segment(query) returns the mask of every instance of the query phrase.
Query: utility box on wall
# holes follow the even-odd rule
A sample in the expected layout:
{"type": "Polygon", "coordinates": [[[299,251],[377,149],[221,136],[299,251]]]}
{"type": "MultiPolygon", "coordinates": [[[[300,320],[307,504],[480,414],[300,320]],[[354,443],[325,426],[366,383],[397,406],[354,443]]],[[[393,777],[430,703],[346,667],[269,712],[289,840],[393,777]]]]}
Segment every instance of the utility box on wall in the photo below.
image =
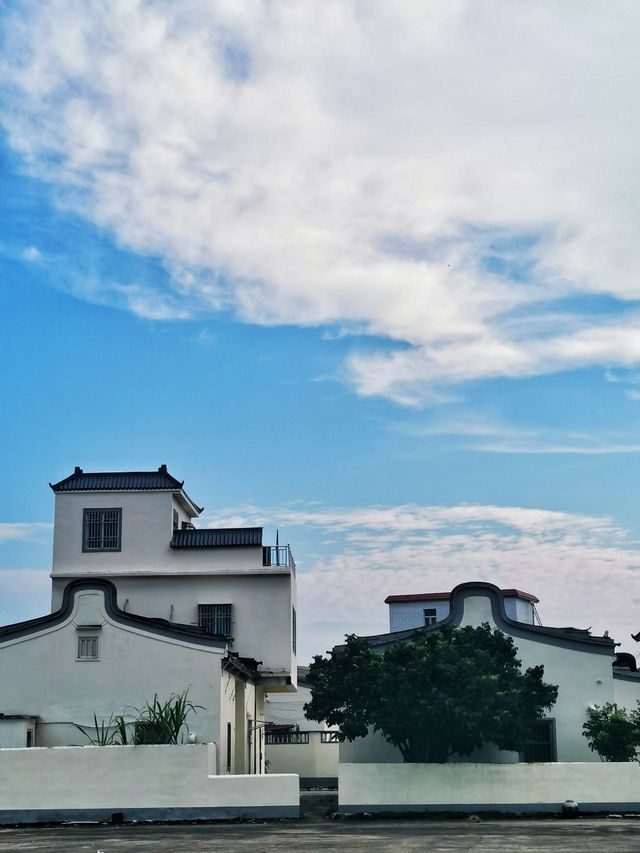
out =
{"type": "Polygon", "coordinates": [[[0,748],[19,748],[32,747],[36,745],[36,737],[37,717],[28,715],[5,715],[0,712],[0,748]]]}

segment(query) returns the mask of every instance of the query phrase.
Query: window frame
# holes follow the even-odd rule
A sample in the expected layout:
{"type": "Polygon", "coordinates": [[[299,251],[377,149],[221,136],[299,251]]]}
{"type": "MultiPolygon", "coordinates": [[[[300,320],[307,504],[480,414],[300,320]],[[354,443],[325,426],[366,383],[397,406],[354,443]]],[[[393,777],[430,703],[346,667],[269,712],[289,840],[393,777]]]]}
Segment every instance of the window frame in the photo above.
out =
{"type": "Polygon", "coordinates": [[[437,608],[423,608],[423,618],[425,626],[430,626],[434,625],[438,621],[437,616],[437,608]]]}
{"type": "Polygon", "coordinates": [[[100,636],[96,633],[92,633],[86,634],[80,633],[77,637],[76,660],[79,662],[94,662],[100,660],[100,636]],[[95,641],[95,655],[81,655],[82,645],[90,641],[95,641]]]}
{"type": "Polygon", "coordinates": [[[82,549],[83,553],[91,553],[120,552],[122,548],[122,507],[84,507],[83,512],[82,539],[82,549]],[[105,539],[104,530],[104,514],[111,512],[116,512],[117,532],[117,545],[114,547],[104,547],[103,543],[100,547],[89,547],[88,543],[89,535],[88,537],[89,513],[98,512],[102,514],[101,522],[101,539],[104,544],[105,539]]]}
{"type": "Polygon", "coordinates": [[[198,624],[208,635],[216,637],[223,637],[227,639],[233,639],[234,615],[234,605],[228,602],[226,603],[198,603],[197,608],[198,624]],[[224,623],[228,624],[228,631],[208,631],[206,622],[210,620],[212,627],[225,627],[224,623]]]}
{"type": "Polygon", "coordinates": [[[519,753],[519,763],[555,763],[558,761],[557,752],[556,719],[544,717],[536,721],[536,724],[544,723],[547,724],[549,737],[548,742],[545,742],[544,746],[548,746],[550,758],[543,761],[531,761],[527,756],[527,750],[533,749],[542,745],[542,741],[531,744],[519,753]]]}

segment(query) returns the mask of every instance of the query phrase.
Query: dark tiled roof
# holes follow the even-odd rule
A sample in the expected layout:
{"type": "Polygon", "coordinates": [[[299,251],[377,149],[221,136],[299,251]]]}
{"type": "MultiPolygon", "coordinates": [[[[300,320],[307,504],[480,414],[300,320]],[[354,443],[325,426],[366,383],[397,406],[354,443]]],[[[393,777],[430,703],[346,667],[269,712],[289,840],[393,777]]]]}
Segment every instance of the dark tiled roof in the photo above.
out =
{"type": "MultiPolygon", "coordinates": [[[[133,491],[162,490],[183,491],[184,481],[178,480],[168,473],[166,465],[161,465],[157,471],[117,472],[84,472],[81,468],[76,467],[73,474],[57,483],[49,485],[55,493],[83,491],[133,491]]],[[[192,504],[201,513],[202,508],[192,504]]]]}
{"type": "Polygon", "coordinates": [[[245,528],[195,529],[175,530],[170,544],[172,548],[197,548],[220,547],[249,546],[262,546],[262,527],[245,528]]]}

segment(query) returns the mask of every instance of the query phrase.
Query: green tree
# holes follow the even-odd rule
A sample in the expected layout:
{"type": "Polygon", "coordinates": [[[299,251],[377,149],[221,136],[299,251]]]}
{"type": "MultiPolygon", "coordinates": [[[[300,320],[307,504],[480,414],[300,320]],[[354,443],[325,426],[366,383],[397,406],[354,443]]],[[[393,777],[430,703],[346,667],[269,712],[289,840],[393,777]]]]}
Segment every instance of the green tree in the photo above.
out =
{"type": "Polygon", "coordinates": [[[485,624],[477,628],[444,626],[436,632],[416,633],[411,640],[395,643],[380,655],[364,640],[353,635],[347,637],[345,646],[330,652],[328,657],[315,656],[307,678],[312,690],[312,699],[304,708],[307,718],[340,726],[340,739],[350,741],[366,735],[370,727],[399,749],[406,762],[445,762],[453,754],[468,755],[481,746],[490,743],[507,750],[522,750],[526,744],[534,722],[556,702],[558,688],[543,681],[543,666],[538,666],[522,671],[512,639],[485,624]]]}
{"type": "Polygon", "coordinates": [[[640,747],[640,701],[637,708],[630,712],[611,703],[606,703],[603,707],[595,706],[588,709],[587,720],[583,726],[583,735],[587,739],[590,749],[597,752],[606,762],[627,762],[638,758],[638,751],[640,747]]]}

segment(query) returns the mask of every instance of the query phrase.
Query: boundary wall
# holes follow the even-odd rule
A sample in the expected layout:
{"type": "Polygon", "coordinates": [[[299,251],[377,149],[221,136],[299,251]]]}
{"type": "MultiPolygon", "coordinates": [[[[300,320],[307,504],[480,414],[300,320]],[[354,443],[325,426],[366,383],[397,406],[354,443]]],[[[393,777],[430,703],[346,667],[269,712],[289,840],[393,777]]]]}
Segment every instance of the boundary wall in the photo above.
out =
{"type": "Polygon", "coordinates": [[[106,746],[0,749],[0,824],[51,822],[109,819],[114,813],[122,813],[122,820],[187,820],[249,818],[290,818],[299,816],[299,777],[294,774],[264,775],[216,775],[216,748],[214,744],[189,745],[106,746]]]}
{"type": "Polygon", "coordinates": [[[484,811],[520,813],[557,812],[566,800],[576,800],[582,812],[597,812],[611,810],[640,811],[640,764],[636,762],[617,763],[585,762],[586,763],[492,764],[455,763],[451,764],[339,764],[338,812],[345,813],[484,811]]]}

